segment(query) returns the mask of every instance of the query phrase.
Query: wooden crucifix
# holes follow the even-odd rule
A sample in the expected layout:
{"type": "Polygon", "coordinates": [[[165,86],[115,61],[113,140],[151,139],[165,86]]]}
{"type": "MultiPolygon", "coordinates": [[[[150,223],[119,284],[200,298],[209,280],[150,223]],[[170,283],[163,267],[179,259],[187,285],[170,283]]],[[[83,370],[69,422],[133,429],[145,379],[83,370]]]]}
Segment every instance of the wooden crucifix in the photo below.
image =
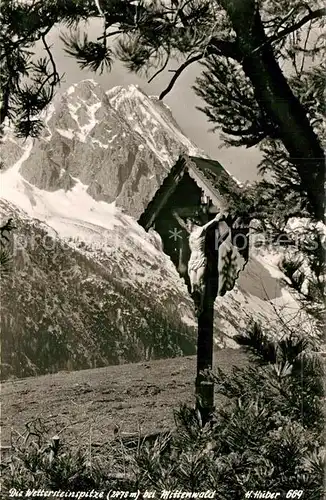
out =
{"type": "Polygon", "coordinates": [[[207,422],[214,408],[214,383],[208,380],[202,372],[212,369],[213,357],[214,304],[216,297],[233,288],[240,269],[237,262],[233,262],[235,249],[244,261],[248,261],[248,242],[243,240],[248,236],[248,221],[234,221],[228,213],[228,202],[220,193],[219,186],[223,179],[227,181],[235,192],[239,191],[239,187],[218,162],[208,159],[181,155],[170,171],[140,217],[138,222],[147,230],[152,227],[160,234],[165,254],[169,255],[179,274],[186,282],[190,294],[194,302],[198,325],[196,391],[196,405],[201,415],[203,423],[207,422]]]}
{"type": "Polygon", "coordinates": [[[189,216],[185,220],[174,210],[173,215],[181,227],[185,229],[189,235],[190,257],[188,261],[188,274],[190,282],[190,293],[195,305],[195,310],[198,321],[197,356],[196,399],[196,406],[200,412],[203,423],[207,422],[214,408],[214,383],[208,380],[202,372],[212,369],[213,357],[213,334],[214,304],[218,291],[219,286],[218,263],[218,247],[223,241],[223,235],[219,234],[218,227],[220,221],[224,221],[229,217],[221,211],[215,217],[203,224],[199,217],[189,216]]]}

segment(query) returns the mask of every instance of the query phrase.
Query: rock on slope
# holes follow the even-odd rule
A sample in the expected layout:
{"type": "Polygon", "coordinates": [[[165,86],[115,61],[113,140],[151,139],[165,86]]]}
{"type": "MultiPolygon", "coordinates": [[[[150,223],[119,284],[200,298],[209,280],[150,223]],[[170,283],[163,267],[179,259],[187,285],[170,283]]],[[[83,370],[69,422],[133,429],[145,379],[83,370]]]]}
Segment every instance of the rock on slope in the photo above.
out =
{"type": "MultiPolygon", "coordinates": [[[[7,166],[0,179],[3,202],[0,207],[2,219],[13,216],[18,227],[14,237],[14,272],[8,277],[1,303],[4,377],[31,375],[67,369],[77,369],[195,352],[196,331],[192,306],[184,282],[180,279],[169,258],[162,252],[158,235],[146,233],[128,213],[138,216],[182,150],[194,154],[201,154],[181,132],[167,108],[154,98],[149,98],[135,86],[114,88],[106,93],[94,81],[85,81],[70,88],[59,103],[51,107],[46,118],[46,129],[39,139],[22,143],[7,134],[2,154],[7,166]]],[[[233,345],[232,337],[252,316],[277,328],[279,321],[277,311],[287,320],[285,307],[292,316],[299,306],[280,283],[281,275],[270,259],[259,255],[252,257],[235,290],[216,301],[215,342],[218,346],[233,345]]]]}

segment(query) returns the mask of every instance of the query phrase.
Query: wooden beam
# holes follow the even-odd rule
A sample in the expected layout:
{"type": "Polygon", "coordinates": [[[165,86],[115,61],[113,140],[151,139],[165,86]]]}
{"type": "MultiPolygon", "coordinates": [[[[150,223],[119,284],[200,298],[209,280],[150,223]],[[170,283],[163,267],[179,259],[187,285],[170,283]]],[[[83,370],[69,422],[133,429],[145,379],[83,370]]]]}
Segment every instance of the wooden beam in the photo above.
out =
{"type": "Polygon", "coordinates": [[[186,160],[186,165],[188,173],[192,179],[196,182],[197,185],[204,193],[207,196],[211,199],[213,204],[218,208],[222,208],[223,210],[227,209],[225,201],[221,194],[217,191],[216,187],[212,188],[210,181],[208,180],[197,166],[195,162],[188,157],[186,160]]]}
{"type": "Polygon", "coordinates": [[[202,372],[208,370],[212,370],[213,362],[213,332],[214,306],[206,303],[201,314],[198,318],[197,358],[196,391],[196,407],[199,411],[204,425],[209,421],[211,415],[214,410],[214,383],[206,378],[202,372]]]}
{"type": "Polygon", "coordinates": [[[218,252],[215,251],[214,244],[214,235],[215,231],[211,231],[206,235],[209,239],[209,246],[210,250],[207,254],[207,266],[205,276],[205,292],[202,310],[198,318],[197,360],[196,391],[196,407],[199,411],[204,425],[209,421],[214,410],[214,385],[213,381],[208,380],[202,372],[208,370],[212,370],[213,364],[213,342],[214,320],[214,304],[218,291],[219,280],[218,273],[218,252]]]}

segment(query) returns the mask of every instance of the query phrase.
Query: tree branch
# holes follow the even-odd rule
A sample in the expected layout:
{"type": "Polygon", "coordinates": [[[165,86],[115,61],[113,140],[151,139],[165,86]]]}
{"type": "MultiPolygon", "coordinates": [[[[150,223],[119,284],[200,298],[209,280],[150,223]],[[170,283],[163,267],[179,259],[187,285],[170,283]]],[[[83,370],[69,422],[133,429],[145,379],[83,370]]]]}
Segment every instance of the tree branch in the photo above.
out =
{"type": "Polygon", "coordinates": [[[195,62],[200,60],[210,55],[218,55],[232,58],[239,61],[241,57],[235,42],[230,42],[217,39],[213,37],[205,48],[203,52],[187,59],[176,71],[170,82],[164,91],[160,94],[159,99],[162,100],[172,89],[176,81],[184,70],[190,65],[195,62]]]}
{"type": "MultiPolygon", "coordinates": [[[[7,85],[3,85],[2,92],[2,99],[0,105],[0,125],[2,125],[6,118],[7,117],[9,117],[9,110],[10,88],[10,84],[8,80],[6,84],[7,85]]],[[[0,131],[0,137],[2,132],[3,131],[0,131]]]]}
{"type": "Polygon", "coordinates": [[[50,99],[51,100],[52,100],[54,93],[56,84],[60,82],[60,77],[57,71],[56,65],[50,48],[47,43],[46,38],[46,33],[40,35],[45,49],[49,57],[52,67],[52,73],[48,77],[43,83],[40,88],[38,92],[39,93],[49,79],[53,78],[53,80],[51,84],[50,99]]]}
{"type": "Polygon", "coordinates": [[[326,8],[322,8],[315,11],[312,11],[301,19],[301,20],[294,24],[286,28],[285,28],[277,34],[276,34],[272,36],[267,39],[267,43],[271,43],[279,40],[280,39],[297,30],[307,23],[311,21],[322,17],[326,15],[326,8]]]}
{"type": "Polygon", "coordinates": [[[163,72],[167,66],[168,63],[170,58],[170,54],[167,54],[166,60],[165,61],[162,67],[153,74],[148,81],[148,83],[151,83],[158,75],[159,74],[163,72]]]}
{"type": "MultiPolygon", "coordinates": [[[[106,33],[105,37],[108,38],[112,36],[119,35],[119,34],[123,34],[125,32],[122,30],[115,30],[115,31],[107,33],[106,33]]],[[[97,41],[98,39],[99,41],[103,39],[104,37],[103,33],[101,36],[97,37],[97,41]]]]}
{"type": "Polygon", "coordinates": [[[206,51],[208,55],[214,54],[216,55],[220,55],[231,58],[237,61],[241,61],[241,55],[236,42],[221,40],[215,37],[212,37],[207,47],[206,51]]]}
{"type": "Polygon", "coordinates": [[[174,75],[170,81],[170,82],[164,91],[162,91],[159,97],[159,100],[162,100],[172,89],[176,81],[182,73],[188,66],[197,61],[203,58],[203,54],[201,53],[194,56],[186,61],[176,70],[174,75]]]}

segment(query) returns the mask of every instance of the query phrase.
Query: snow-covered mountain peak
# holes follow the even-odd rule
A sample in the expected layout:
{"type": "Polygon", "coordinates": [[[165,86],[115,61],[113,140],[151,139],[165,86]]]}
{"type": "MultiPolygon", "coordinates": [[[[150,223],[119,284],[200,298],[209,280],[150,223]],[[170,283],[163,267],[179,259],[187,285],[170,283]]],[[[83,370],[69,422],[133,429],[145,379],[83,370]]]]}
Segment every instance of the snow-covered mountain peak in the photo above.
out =
{"type": "Polygon", "coordinates": [[[102,87],[99,83],[92,79],[85,79],[73,84],[66,90],[64,94],[70,95],[74,93],[80,94],[84,91],[102,91],[102,87]]]}
{"type": "MultiPolygon", "coordinates": [[[[157,146],[161,141],[159,136],[163,134],[171,140],[177,140],[180,142],[179,153],[187,153],[191,155],[206,157],[205,153],[196,146],[184,133],[176,122],[170,109],[156,96],[149,97],[138,85],[130,85],[127,87],[118,86],[106,92],[106,94],[112,107],[118,112],[124,115],[128,116],[131,126],[142,135],[145,139],[149,148],[156,152],[160,152],[157,146]]],[[[170,163],[168,148],[161,148],[161,157],[164,162],[170,163]]]]}
{"type": "MultiPolygon", "coordinates": [[[[28,158],[24,157],[20,170],[22,176],[31,183],[42,189],[53,191],[60,189],[70,189],[75,183],[75,177],[88,187],[88,193],[95,199],[111,203],[115,201],[135,217],[139,216],[180,154],[205,155],[185,135],[178,126],[169,110],[156,98],[150,98],[136,85],[115,87],[107,92],[94,80],[84,80],[71,86],[44,114],[45,129],[40,138],[35,140],[28,158]]],[[[13,165],[25,152],[11,143],[5,152],[7,166],[13,165]]]]}
{"type": "Polygon", "coordinates": [[[123,103],[128,102],[132,102],[135,104],[141,101],[146,101],[150,99],[145,92],[141,89],[139,85],[134,84],[130,84],[126,86],[116,86],[106,91],[106,95],[109,100],[111,105],[117,110],[119,106],[123,103]]]}

